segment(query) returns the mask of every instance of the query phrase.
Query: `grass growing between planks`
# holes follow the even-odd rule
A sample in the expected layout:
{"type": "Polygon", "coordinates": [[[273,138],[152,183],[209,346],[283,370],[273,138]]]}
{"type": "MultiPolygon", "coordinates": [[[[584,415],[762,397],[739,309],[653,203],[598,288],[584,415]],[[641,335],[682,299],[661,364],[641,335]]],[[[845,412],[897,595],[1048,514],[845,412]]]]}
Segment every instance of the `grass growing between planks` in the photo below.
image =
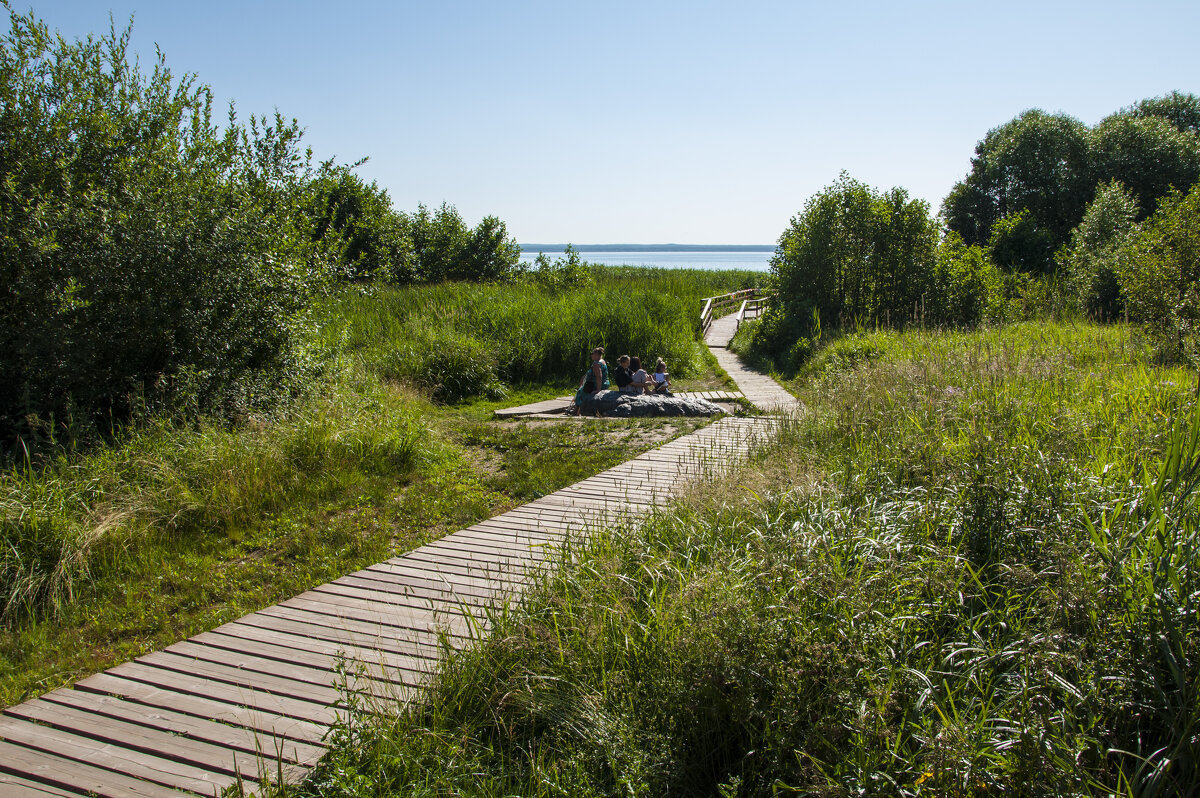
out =
{"type": "Polygon", "coordinates": [[[1200,782],[1200,577],[1196,555],[1200,474],[1200,410],[1192,394],[1195,372],[1158,366],[1125,328],[1029,324],[971,333],[877,334],[840,341],[818,355],[793,387],[809,409],[740,473],[702,488],[677,512],[644,527],[599,535],[583,550],[569,552],[523,608],[496,619],[496,631],[476,650],[452,656],[425,703],[390,721],[357,717],[337,731],[332,751],[305,785],[285,791],[309,796],[376,795],[1192,795],[1200,782]]]}
{"type": "MultiPolygon", "coordinates": [[[[409,326],[420,310],[439,319],[438,335],[478,336],[474,323],[507,294],[493,286],[438,286],[401,303],[355,290],[332,302],[317,333],[320,368],[311,391],[269,417],[247,419],[234,427],[201,418],[178,422],[152,418],[117,433],[111,443],[85,451],[42,451],[0,473],[0,707],[11,704],[243,615],[589,476],[695,426],[693,422],[640,421],[631,423],[495,424],[487,421],[493,409],[568,394],[587,359],[563,371],[504,386],[507,399],[468,389],[454,405],[430,400],[443,383],[484,386],[500,374],[477,381],[469,361],[443,363],[437,377],[427,381],[377,367],[396,351],[412,351],[409,326]]],[[[694,379],[714,381],[701,360],[694,379]]],[[[674,286],[679,277],[667,275],[659,288],[674,286]]],[[[568,314],[558,315],[559,325],[574,323],[568,314]]]]}

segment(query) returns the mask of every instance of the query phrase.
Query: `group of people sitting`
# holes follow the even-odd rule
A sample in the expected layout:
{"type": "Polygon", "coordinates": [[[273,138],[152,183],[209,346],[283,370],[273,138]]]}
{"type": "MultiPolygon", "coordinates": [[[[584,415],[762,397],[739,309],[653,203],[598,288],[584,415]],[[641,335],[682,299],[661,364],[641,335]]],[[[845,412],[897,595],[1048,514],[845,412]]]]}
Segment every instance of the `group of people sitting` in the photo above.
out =
{"type": "MultiPolygon", "coordinates": [[[[611,371],[611,381],[621,393],[639,394],[650,393],[670,395],[670,382],[665,361],[661,358],[657,359],[654,372],[648,373],[642,367],[640,358],[623,355],[618,358],[618,365],[611,371]]],[[[599,392],[611,389],[609,366],[604,359],[604,347],[596,347],[591,353],[592,362],[591,366],[581,379],[575,398],[575,408],[577,413],[580,404],[587,398],[599,392]]]]}

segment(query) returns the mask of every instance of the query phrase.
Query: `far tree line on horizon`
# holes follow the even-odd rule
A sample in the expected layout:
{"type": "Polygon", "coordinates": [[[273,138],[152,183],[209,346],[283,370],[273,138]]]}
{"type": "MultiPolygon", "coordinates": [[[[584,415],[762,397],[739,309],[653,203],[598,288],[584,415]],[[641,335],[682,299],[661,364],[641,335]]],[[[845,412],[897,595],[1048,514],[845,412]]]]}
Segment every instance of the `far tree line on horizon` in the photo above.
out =
{"type": "MultiPolygon", "coordinates": [[[[148,72],[129,56],[130,30],[66,42],[31,13],[14,13],[10,31],[0,42],[0,390],[0,436],[5,442],[52,434],[53,418],[128,419],[138,408],[183,407],[233,418],[251,408],[268,407],[312,371],[312,303],[347,283],[416,283],[533,278],[539,291],[587,285],[586,265],[573,250],[554,263],[542,258],[531,276],[519,262],[520,249],[500,219],[490,215],[471,228],[451,205],[397,212],[385,190],[355,174],[356,164],[314,163],[298,122],[284,117],[214,120],[212,92],[192,75],[174,76],[161,55],[148,72]]],[[[772,269],[777,301],[754,337],[758,350],[783,368],[803,361],[825,327],[865,323],[966,325],[1067,308],[1106,319],[1125,313],[1159,330],[1163,352],[1172,357],[1195,357],[1196,183],[1200,176],[1200,99],[1176,92],[1125,108],[1091,128],[1064,115],[1032,110],[989,132],[977,146],[971,172],[947,196],[940,219],[898,187],[882,193],[846,176],[811,199],[780,237],[772,269]]]]}

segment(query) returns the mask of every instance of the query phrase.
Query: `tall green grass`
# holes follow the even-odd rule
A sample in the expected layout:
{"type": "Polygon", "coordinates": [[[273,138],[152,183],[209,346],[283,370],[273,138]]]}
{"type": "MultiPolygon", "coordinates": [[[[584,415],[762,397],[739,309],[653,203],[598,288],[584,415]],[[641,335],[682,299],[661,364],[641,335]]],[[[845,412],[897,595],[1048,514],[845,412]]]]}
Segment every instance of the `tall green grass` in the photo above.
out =
{"type": "Polygon", "coordinates": [[[612,359],[623,352],[646,359],[665,358],[674,374],[682,378],[704,371],[705,363],[698,333],[702,297],[738,288],[756,273],[595,267],[592,284],[563,288],[547,288],[534,281],[488,284],[449,283],[407,288],[374,288],[347,291],[335,298],[325,310],[323,346],[355,354],[373,372],[387,379],[408,380],[434,390],[436,397],[453,402],[471,396],[501,394],[508,384],[555,380],[567,390],[589,364],[588,353],[596,346],[604,346],[612,359]]]}
{"type": "Polygon", "coordinates": [[[1195,795],[1200,781],[1200,581],[1195,549],[1200,516],[1200,408],[1190,393],[1195,374],[1161,367],[1125,328],[1033,324],[949,335],[919,332],[848,337],[818,355],[794,386],[810,412],[787,425],[748,469],[709,486],[708,509],[676,512],[646,526],[601,533],[583,550],[571,551],[522,608],[497,617],[494,633],[475,650],[452,656],[426,701],[399,718],[342,726],[325,761],[299,793],[307,795],[1195,795]]]}
{"type": "Polygon", "coordinates": [[[114,570],[125,546],[137,546],[144,538],[215,536],[236,538],[246,527],[301,496],[318,501],[359,472],[383,472],[402,476],[416,467],[429,435],[415,408],[397,403],[378,386],[332,383],[331,390],[284,410],[275,419],[232,428],[217,422],[200,421],[188,427],[155,420],[129,431],[118,443],[82,455],[66,452],[41,463],[25,462],[9,467],[0,482],[0,622],[43,615],[71,601],[79,583],[95,571],[114,570]]]}

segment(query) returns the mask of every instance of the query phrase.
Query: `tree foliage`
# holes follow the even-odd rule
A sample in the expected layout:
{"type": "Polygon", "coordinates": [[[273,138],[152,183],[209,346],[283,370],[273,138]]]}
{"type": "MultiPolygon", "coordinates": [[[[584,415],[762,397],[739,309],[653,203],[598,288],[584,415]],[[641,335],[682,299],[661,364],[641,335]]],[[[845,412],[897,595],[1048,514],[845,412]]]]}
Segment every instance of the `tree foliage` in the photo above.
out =
{"type": "Polygon", "coordinates": [[[1071,234],[1100,185],[1119,180],[1133,193],[1144,216],[1152,211],[1157,201],[1174,189],[1185,190],[1200,179],[1200,97],[1174,91],[1161,97],[1148,99],[1113,114],[1091,129],[1069,116],[1032,109],[993,130],[978,143],[968,176],[954,186],[942,204],[942,213],[949,229],[961,235],[966,244],[991,245],[998,265],[1036,275],[1051,269],[1056,261],[1049,256],[1069,242],[1071,234]]]}
{"type": "Polygon", "coordinates": [[[1164,356],[1190,360],[1194,365],[1200,358],[1200,184],[1186,194],[1174,193],[1163,200],[1157,210],[1120,248],[1115,259],[1117,278],[1132,321],[1139,322],[1164,356]]]}
{"type": "Polygon", "coordinates": [[[836,183],[814,196],[781,236],[772,266],[778,297],[756,334],[756,347],[775,358],[783,354],[821,318],[828,324],[889,317],[898,324],[919,308],[927,286],[938,238],[937,226],[924,202],[910,199],[902,188],[880,193],[844,174],[836,183]]]}
{"type": "Polygon", "coordinates": [[[244,405],[273,394],[297,370],[307,299],[327,276],[321,250],[314,246],[305,218],[294,211],[305,188],[307,164],[298,124],[279,117],[239,125],[232,111],[223,132],[211,120],[211,93],[191,76],[175,79],[161,56],[147,75],[127,56],[130,31],[70,42],[52,34],[33,14],[11,14],[11,31],[0,43],[0,346],[0,435],[26,434],[48,419],[128,413],[131,397],[183,387],[204,407],[244,405]]]}
{"type": "Polygon", "coordinates": [[[988,244],[995,223],[1027,209],[1035,226],[1050,233],[1056,241],[1064,238],[1080,219],[1091,188],[1087,154],[1086,127],[1076,119],[1062,114],[1052,115],[1035,108],[992,130],[978,143],[969,175],[953,188],[943,204],[943,214],[950,229],[960,234],[967,244],[988,244]]]}
{"type": "Polygon", "coordinates": [[[412,282],[412,244],[407,235],[403,218],[394,211],[388,193],[373,182],[369,184],[352,171],[353,166],[322,163],[319,173],[309,186],[309,211],[315,220],[314,238],[334,245],[337,249],[344,277],[351,281],[365,281],[412,282]]]}
{"type": "Polygon", "coordinates": [[[457,209],[444,202],[437,210],[431,211],[423,204],[419,205],[417,211],[404,217],[404,226],[412,245],[413,259],[411,270],[414,282],[439,282],[447,280],[494,280],[514,276],[519,270],[520,246],[507,233],[505,223],[493,216],[487,216],[473,229],[466,225],[457,209]]]}
{"type": "Polygon", "coordinates": [[[1117,257],[1126,241],[1135,231],[1140,211],[1136,198],[1121,183],[1115,181],[1099,186],[1094,200],[1089,205],[1080,224],[1072,232],[1069,245],[1062,251],[1059,260],[1072,294],[1082,311],[1095,318],[1115,318],[1124,310],[1116,275],[1117,257]]]}

